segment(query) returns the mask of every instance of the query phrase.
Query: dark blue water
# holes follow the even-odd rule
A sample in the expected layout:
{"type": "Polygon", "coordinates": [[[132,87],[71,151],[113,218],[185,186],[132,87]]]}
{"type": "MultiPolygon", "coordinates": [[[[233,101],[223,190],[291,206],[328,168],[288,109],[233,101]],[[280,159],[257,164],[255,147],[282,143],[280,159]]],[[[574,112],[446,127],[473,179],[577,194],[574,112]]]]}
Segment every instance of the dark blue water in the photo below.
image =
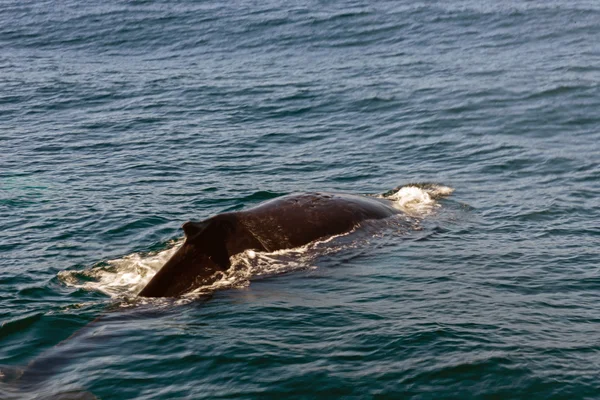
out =
{"type": "Polygon", "coordinates": [[[600,398],[600,8],[598,1],[529,1],[321,2],[107,1],[103,2],[4,0],[0,7],[0,371],[0,398],[17,399],[79,390],[103,399],[169,399],[228,398],[595,399],[600,398]],[[211,293],[178,300],[146,301],[134,296],[176,247],[182,222],[251,206],[283,194],[316,190],[377,194],[410,182],[437,182],[456,191],[406,223],[363,227],[351,235],[282,255],[245,256],[245,274],[211,293]]]}

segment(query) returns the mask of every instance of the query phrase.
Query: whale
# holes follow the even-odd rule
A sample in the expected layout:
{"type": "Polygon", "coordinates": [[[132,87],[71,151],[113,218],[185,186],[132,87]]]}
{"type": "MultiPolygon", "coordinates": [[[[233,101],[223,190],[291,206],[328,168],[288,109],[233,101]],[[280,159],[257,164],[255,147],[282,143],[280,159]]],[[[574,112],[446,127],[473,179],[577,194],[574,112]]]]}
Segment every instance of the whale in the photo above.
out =
{"type": "Polygon", "coordinates": [[[319,239],[350,232],[363,221],[384,219],[400,213],[391,199],[342,193],[311,192],[293,194],[276,198],[245,210],[222,213],[201,221],[188,221],[181,226],[186,236],[183,244],[152,278],[138,295],[144,297],[178,297],[197,288],[208,285],[216,281],[218,273],[226,271],[231,267],[230,257],[248,250],[260,252],[268,252],[299,247],[319,239]]]}

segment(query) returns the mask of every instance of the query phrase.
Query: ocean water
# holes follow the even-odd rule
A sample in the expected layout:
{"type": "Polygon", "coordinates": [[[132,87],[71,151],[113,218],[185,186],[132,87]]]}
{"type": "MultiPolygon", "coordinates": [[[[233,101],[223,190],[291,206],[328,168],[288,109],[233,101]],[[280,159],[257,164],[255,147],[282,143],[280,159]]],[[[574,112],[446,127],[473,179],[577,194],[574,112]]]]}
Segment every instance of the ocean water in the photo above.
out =
{"type": "Polygon", "coordinates": [[[101,2],[2,0],[0,12],[0,399],[31,399],[69,393],[75,398],[127,399],[401,399],[600,399],[600,3],[589,0],[474,1],[274,1],[110,0],[101,2]],[[364,224],[351,233],[276,254],[244,253],[235,259],[236,271],[211,288],[177,299],[141,300],[136,294],[180,244],[182,222],[249,207],[284,194],[317,190],[378,195],[417,181],[454,189],[452,195],[434,201],[420,185],[395,194],[406,212],[395,220],[364,224]]]}

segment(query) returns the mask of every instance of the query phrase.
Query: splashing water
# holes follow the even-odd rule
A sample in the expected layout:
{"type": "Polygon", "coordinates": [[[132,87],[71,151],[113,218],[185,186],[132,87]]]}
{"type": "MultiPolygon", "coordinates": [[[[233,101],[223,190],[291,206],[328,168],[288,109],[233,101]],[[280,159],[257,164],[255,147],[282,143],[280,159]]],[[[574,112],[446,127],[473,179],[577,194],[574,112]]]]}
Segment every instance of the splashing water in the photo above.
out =
{"type": "Polygon", "coordinates": [[[92,268],[80,271],[62,271],[58,273],[58,278],[67,285],[72,287],[101,292],[113,298],[135,296],[152,278],[180,247],[183,243],[182,239],[176,241],[172,241],[169,248],[160,252],[147,254],[139,253],[134,253],[119,259],[111,260],[98,264],[92,268]]]}
{"type": "Polygon", "coordinates": [[[389,199],[394,201],[394,207],[412,216],[425,216],[429,214],[436,208],[440,206],[436,200],[450,195],[455,189],[440,185],[426,183],[428,184],[411,184],[400,187],[377,197],[389,199]]]}
{"type": "MultiPolygon", "coordinates": [[[[268,276],[315,267],[311,264],[316,257],[338,251],[356,244],[329,244],[336,239],[351,234],[353,231],[318,241],[312,242],[304,246],[292,249],[281,250],[269,253],[256,252],[252,250],[248,250],[230,257],[232,267],[226,271],[216,273],[216,280],[210,285],[201,287],[183,296],[181,301],[187,301],[220,289],[248,287],[250,280],[255,277],[268,276]]],[[[160,252],[147,255],[136,253],[131,254],[119,259],[111,260],[82,271],[60,271],[57,277],[68,286],[88,290],[98,291],[116,299],[126,299],[137,295],[168,260],[182,246],[183,240],[172,242],[172,247],[160,252]]]]}

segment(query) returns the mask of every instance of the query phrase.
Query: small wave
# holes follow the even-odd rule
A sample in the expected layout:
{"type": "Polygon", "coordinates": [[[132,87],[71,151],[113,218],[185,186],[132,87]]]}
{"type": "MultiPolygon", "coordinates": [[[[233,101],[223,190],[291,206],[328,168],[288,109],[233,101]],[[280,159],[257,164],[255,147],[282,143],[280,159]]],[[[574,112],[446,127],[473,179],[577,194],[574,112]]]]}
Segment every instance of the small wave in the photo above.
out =
{"type": "Polygon", "coordinates": [[[424,216],[430,213],[436,208],[440,206],[436,200],[446,197],[453,193],[454,189],[446,186],[430,183],[415,183],[401,186],[377,197],[385,198],[394,201],[394,207],[412,216],[424,216]]]}

